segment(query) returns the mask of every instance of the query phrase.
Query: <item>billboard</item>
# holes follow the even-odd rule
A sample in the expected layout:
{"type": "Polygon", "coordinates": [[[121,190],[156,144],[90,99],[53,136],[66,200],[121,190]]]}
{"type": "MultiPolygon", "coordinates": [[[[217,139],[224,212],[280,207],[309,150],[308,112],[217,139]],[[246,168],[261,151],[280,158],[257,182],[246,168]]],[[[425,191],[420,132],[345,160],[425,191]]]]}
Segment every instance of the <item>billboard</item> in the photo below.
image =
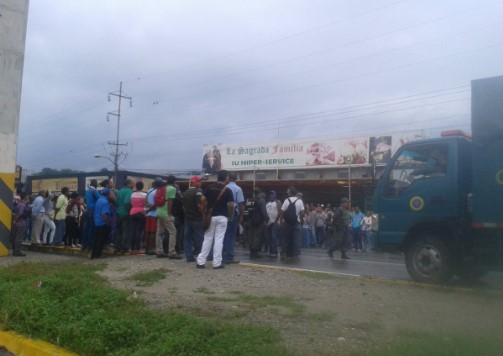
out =
{"type": "Polygon", "coordinates": [[[347,139],[304,139],[267,143],[231,144],[216,144],[203,146],[203,154],[202,167],[205,172],[210,173],[217,172],[223,169],[232,171],[247,170],[268,170],[302,168],[330,168],[349,165],[364,165],[371,164],[375,160],[377,164],[386,164],[397,149],[406,142],[427,137],[423,130],[388,135],[347,139]]]}
{"type": "Polygon", "coordinates": [[[68,187],[71,192],[78,191],[78,177],[72,177],[70,178],[63,178],[41,179],[32,179],[32,187],[31,191],[34,193],[37,193],[42,190],[49,190],[53,192],[60,192],[63,187],[68,187]]]}

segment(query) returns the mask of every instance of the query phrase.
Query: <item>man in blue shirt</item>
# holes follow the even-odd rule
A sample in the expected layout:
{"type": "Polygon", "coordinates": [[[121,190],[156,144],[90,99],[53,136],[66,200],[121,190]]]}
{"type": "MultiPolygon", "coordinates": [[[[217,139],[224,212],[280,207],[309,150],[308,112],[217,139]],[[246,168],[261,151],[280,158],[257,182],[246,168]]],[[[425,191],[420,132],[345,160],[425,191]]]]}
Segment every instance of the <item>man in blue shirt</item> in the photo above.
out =
{"type": "Polygon", "coordinates": [[[354,252],[363,250],[362,240],[361,239],[361,235],[362,221],[364,217],[364,215],[360,210],[358,206],[354,206],[354,213],[352,217],[351,226],[352,224],[353,242],[353,250],[354,252]]]}
{"type": "Polygon", "coordinates": [[[85,229],[83,237],[82,246],[82,250],[85,251],[91,250],[93,243],[95,233],[94,214],[95,205],[97,201],[100,197],[100,195],[97,189],[98,184],[96,179],[91,179],[90,184],[85,194],[85,202],[87,207],[86,214],[85,229]]]}
{"type": "Polygon", "coordinates": [[[95,239],[93,243],[92,250],[90,258],[92,259],[101,257],[101,253],[110,233],[110,204],[108,199],[110,192],[110,188],[105,188],[102,192],[102,194],[95,204],[94,209],[95,239]]]}
{"type": "Polygon", "coordinates": [[[226,187],[232,191],[234,202],[234,215],[228,222],[223,243],[223,249],[222,256],[224,264],[239,263],[239,260],[234,260],[234,248],[239,228],[239,226],[242,222],[244,211],[244,205],[245,201],[242,189],[236,184],[237,177],[237,173],[229,173],[229,182],[226,187]]]}

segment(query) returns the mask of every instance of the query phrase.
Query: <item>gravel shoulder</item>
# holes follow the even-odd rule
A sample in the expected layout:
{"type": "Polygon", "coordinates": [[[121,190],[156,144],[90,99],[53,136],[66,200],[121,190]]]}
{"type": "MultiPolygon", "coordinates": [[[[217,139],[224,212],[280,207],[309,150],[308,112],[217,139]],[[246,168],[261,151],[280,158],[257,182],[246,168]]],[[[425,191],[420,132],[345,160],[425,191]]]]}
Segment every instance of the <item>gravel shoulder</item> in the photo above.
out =
{"type": "MultiPolygon", "coordinates": [[[[282,339],[288,349],[297,354],[345,354],[355,351],[366,351],[376,347],[393,344],[401,332],[451,333],[471,335],[498,336],[503,330],[503,296],[501,292],[431,287],[362,278],[354,278],[307,272],[295,272],[283,270],[232,265],[222,270],[213,270],[209,264],[205,270],[196,269],[195,264],[146,256],[128,256],[104,259],[94,262],[80,258],[31,253],[26,261],[34,262],[75,263],[106,263],[108,267],[102,273],[115,287],[130,291],[132,298],[142,298],[153,308],[174,309],[207,318],[242,323],[268,325],[280,331],[282,339]],[[135,274],[161,270],[166,277],[150,285],[143,285],[132,279],[135,274]]],[[[0,266],[18,263],[19,259],[5,257],[0,260],[0,266]]]]}

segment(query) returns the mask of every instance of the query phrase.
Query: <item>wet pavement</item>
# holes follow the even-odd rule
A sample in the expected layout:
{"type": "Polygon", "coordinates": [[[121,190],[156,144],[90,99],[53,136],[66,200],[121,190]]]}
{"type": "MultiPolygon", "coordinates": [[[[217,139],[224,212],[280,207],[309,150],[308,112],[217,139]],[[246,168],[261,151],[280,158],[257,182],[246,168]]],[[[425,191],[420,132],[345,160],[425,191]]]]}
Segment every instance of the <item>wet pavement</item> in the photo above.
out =
{"type": "MultiPolygon", "coordinates": [[[[340,252],[336,251],[333,259],[329,257],[324,249],[318,248],[302,249],[299,259],[283,261],[278,258],[273,258],[267,257],[263,253],[263,257],[258,259],[250,259],[248,251],[242,248],[236,248],[235,253],[237,259],[244,263],[248,263],[261,265],[294,268],[314,271],[335,273],[339,275],[356,276],[392,280],[413,281],[407,272],[403,254],[399,253],[371,252],[355,252],[349,251],[348,256],[352,259],[348,260],[340,260],[340,252]]],[[[503,272],[493,272],[478,282],[470,283],[454,279],[448,285],[459,287],[491,289],[503,290],[503,272]]]]}

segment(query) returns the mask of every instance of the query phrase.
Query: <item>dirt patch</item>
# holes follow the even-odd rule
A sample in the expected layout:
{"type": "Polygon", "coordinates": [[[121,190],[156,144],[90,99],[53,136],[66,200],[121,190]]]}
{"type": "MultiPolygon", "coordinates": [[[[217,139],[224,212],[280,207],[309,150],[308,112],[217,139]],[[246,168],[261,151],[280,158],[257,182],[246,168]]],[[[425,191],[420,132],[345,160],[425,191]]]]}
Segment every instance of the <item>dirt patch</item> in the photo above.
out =
{"type": "Polygon", "coordinates": [[[114,286],[131,291],[132,297],[145,299],[152,308],[166,308],[184,311],[206,318],[217,318],[239,323],[265,324],[280,330],[284,342],[288,349],[297,354],[318,354],[347,353],[353,351],[365,351],[380,345],[393,343],[399,330],[409,330],[432,333],[448,330],[455,333],[494,335],[501,333],[503,327],[499,313],[503,308],[503,298],[502,294],[479,291],[462,291],[450,288],[417,287],[412,285],[359,278],[340,277],[314,273],[300,273],[282,270],[255,268],[232,265],[222,270],[213,270],[209,264],[205,270],[195,269],[196,264],[141,256],[105,259],[109,266],[102,272],[114,286]],[[166,270],[164,278],[149,286],[139,287],[131,276],[155,270],[166,270]]]}

